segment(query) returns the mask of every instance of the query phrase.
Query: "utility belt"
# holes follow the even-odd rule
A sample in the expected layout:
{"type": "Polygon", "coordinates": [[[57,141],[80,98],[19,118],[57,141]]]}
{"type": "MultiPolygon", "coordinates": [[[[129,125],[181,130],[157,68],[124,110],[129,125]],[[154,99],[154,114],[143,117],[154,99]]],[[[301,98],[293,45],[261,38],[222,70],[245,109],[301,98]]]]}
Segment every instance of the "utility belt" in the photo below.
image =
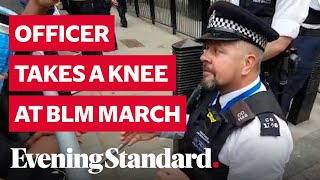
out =
{"type": "Polygon", "coordinates": [[[298,64],[300,60],[300,57],[298,56],[297,49],[291,48],[285,51],[276,57],[261,63],[261,76],[263,80],[265,85],[270,88],[270,82],[276,82],[276,85],[280,87],[281,88],[285,86],[288,82],[288,79],[292,76],[297,72],[298,64]]]}
{"type": "Polygon", "coordinates": [[[320,37],[320,29],[306,29],[308,28],[301,27],[300,29],[299,36],[307,36],[316,37],[320,37]]]}

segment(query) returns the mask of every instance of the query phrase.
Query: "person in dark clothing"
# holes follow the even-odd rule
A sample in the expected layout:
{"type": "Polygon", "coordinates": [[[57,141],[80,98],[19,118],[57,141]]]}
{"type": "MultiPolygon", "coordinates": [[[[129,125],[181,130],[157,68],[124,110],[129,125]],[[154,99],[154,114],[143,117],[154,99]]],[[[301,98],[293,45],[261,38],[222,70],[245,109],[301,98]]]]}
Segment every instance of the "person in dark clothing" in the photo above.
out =
{"type": "MultiPolygon", "coordinates": [[[[112,2],[104,0],[68,0],[67,7],[64,7],[69,14],[72,15],[110,15],[111,13],[111,4],[112,2]]],[[[82,51],[82,54],[85,55],[103,55],[102,51],[82,51]]],[[[117,49],[117,42],[115,38],[115,49],[117,49]]]]}
{"type": "Polygon", "coordinates": [[[118,0],[118,4],[117,9],[120,19],[121,27],[125,27],[125,29],[128,25],[127,18],[126,20],[126,15],[127,9],[126,0],[118,0]]]}

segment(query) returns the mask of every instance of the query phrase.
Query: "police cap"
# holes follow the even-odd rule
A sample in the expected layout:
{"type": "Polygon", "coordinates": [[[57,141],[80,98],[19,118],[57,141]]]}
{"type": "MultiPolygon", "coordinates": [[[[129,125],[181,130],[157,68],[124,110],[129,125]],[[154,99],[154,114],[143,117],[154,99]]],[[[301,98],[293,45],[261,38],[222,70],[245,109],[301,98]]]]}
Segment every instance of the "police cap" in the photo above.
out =
{"type": "Polygon", "coordinates": [[[208,11],[210,17],[208,23],[206,31],[197,41],[202,42],[208,40],[223,40],[227,41],[238,40],[243,40],[253,44],[264,50],[268,42],[274,41],[279,38],[279,34],[268,25],[260,19],[245,9],[228,2],[218,1],[211,6],[208,11]]]}

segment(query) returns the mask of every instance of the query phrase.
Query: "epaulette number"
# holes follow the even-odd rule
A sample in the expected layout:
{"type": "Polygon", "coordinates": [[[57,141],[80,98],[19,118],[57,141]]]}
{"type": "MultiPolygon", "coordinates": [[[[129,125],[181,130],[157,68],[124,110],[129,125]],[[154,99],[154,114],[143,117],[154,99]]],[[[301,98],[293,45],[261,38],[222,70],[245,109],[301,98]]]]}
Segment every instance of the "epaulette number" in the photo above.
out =
{"type": "Polygon", "coordinates": [[[278,128],[279,126],[277,122],[276,123],[272,117],[268,118],[268,117],[264,119],[265,123],[263,123],[264,128],[278,128]]]}
{"type": "Polygon", "coordinates": [[[258,115],[258,117],[261,123],[261,136],[280,136],[280,130],[279,123],[274,114],[272,113],[265,113],[258,115]]]}
{"type": "Polygon", "coordinates": [[[248,117],[248,114],[243,111],[241,111],[241,112],[237,114],[238,120],[239,121],[241,121],[248,117]]]}

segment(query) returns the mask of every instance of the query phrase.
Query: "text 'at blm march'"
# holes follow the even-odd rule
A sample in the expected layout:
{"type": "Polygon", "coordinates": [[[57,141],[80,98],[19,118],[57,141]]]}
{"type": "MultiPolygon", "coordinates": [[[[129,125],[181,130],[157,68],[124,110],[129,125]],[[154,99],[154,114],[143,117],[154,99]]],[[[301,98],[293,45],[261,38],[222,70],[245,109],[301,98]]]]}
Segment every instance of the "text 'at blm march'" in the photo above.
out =
{"type": "Polygon", "coordinates": [[[154,96],[150,97],[146,96],[30,96],[10,96],[10,131],[87,131],[185,131],[186,125],[186,98],[183,96],[154,96]]]}

